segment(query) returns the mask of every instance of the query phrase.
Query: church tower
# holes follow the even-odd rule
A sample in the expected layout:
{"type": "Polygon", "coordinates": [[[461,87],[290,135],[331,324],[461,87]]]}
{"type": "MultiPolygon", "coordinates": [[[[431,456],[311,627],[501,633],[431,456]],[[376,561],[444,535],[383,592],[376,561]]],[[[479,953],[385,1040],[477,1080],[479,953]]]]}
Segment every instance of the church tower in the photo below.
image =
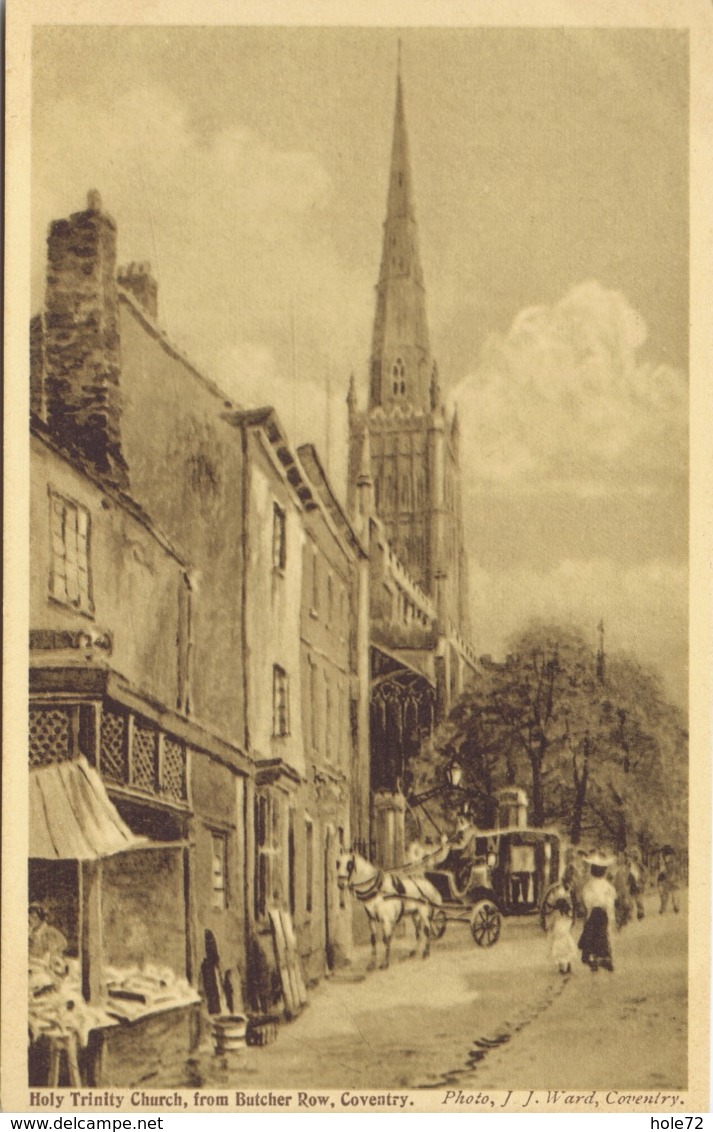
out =
{"type": "Polygon", "coordinates": [[[441,396],[437,365],[430,348],[424,280],[420,256],[402,81],[398,72],[389,182],[369,368],[369,390],[366,410],[359,411],[353,379],[348,396],[350,440],[348,490],[350,512],[357,511],[357,484],[365,450],[370,452],[373,506],[392,548],[413,579],[435,602],[442,631],[468,636],[467,572],[462,536],[458,422],[455,415],[449,420],[441,396]]]}

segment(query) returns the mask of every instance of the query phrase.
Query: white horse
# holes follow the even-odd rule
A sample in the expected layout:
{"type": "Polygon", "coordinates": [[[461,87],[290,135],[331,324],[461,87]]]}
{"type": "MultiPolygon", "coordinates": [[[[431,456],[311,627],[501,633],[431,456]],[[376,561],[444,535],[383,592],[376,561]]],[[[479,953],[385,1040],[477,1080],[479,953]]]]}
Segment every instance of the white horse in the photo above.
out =
{"type": "Polygon", "coordinates": [[[371,955],[370,970],[376,966],[377,926],[381,928],[385,954],[380,966],[383,970],[389,966],[391,939],[394,928],[404,915],[412,916],[416,935],[416,945],[411,954],[417,953],[422,928],[425,939],[423,959],[430,954],[431,921],[435,908],[441,904],[441,896],[432,884],[421,875],[408,875],[384,871],[353,851],[340,855],[337,861],[337,879],[340,890],[349,889],[366,910],[370,925],[371,955]]]}

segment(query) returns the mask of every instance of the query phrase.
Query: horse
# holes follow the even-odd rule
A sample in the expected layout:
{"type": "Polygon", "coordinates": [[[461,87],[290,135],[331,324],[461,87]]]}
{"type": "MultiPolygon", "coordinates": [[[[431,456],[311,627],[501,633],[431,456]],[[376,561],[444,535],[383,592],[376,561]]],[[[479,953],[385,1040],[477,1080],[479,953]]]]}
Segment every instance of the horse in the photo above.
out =
{"type": "Polygon", "coordinates": [[[410,955],[417,954],[422,928],[425,940],[423,959],[427,958],[430,952],[431,921],[435,907],[441,904],[441,896],[432,884],[422,876],[382,870],[352,850],[337,858],[337,880],[340,890],[349,889],[365,909],[369,920],[371,945],[371,959],[368,970],[376,968],[377,950],[377,930],[380,926],[385,953],[380,968],[385,969],[389,967],[392,932],[404,915],[413,917],[417,943],[410,955]]]}

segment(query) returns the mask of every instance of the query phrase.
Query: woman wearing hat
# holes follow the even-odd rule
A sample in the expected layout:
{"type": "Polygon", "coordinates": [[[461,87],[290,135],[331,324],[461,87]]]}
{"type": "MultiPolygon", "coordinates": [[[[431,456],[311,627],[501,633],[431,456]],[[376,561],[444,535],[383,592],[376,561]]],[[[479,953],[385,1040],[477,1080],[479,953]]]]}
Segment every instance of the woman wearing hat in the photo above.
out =
{"type": "Polygon", "coordinates": [[[582,953],[581,958],[595,973],[600,967],[611,972],[613,968],[611,941],[611,931],[615,921],[615,912],[616,890],[606,876],[607,868],[614,862],[597,851],[585,859],[590,869],[590,876],[582,890],[581,897],[586,913],[585,925],[578,945],[582,953]]]}

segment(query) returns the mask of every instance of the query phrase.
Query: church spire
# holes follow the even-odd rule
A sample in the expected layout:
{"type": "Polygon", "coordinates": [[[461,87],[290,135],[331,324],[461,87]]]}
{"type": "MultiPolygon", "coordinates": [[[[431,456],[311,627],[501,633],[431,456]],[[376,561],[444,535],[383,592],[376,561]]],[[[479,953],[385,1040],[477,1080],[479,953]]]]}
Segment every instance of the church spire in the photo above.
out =
{"type": "Polygon", "coordinates": [[[387,409],[398,405],[427,410],[429,406],[431,365],[424,287],[413,198],[412,179],[400,65],[397,82],[389,184],[371,355],[370,409],[380,405],[387,409]]]}

